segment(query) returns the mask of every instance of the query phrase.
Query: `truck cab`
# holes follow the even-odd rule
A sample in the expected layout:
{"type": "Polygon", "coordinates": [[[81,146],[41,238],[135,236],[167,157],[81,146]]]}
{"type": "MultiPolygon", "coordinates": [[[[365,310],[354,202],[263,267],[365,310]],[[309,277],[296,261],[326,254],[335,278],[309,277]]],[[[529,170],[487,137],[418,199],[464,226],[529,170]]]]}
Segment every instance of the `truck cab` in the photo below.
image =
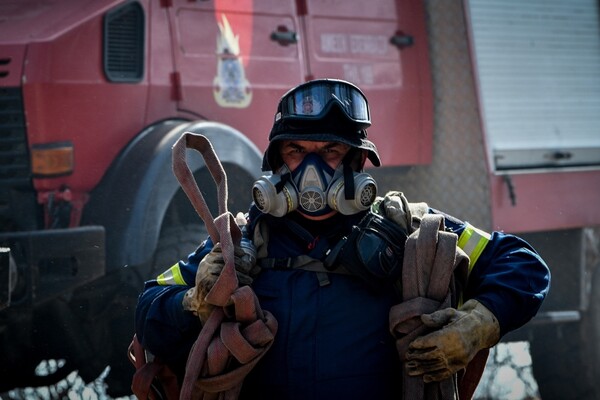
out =
{"type": "MultiPolygon", "coordinates": [[[[253,182],[264,172],[259,169],[279,98],[290,88],[312,78],[340,78],[356,83],[365,93],[372,109],[369,137],[377,144],[384,168],[368,168],[382,192],[401,189],[411,201],[423,201],[488,231],[501,230],[522,236],[538,249],[553,273],[552,289],[537,318],[505,340],[530,340],[535,374],[544,399],[578,397],[597,398],[600,373],[600,207],[600,149],[597,106],[600,96],[597,0],[559,1],[552,8],[538,2],[508,3],[498,0],[449,0],[424,2],[416,0],[331,1],[303,0],[0,0],[0,359],[0,392],[16,387],[50,385],[77,369],[84,380],[93,380],[110,364],[109,395],[128,395],[133,370],[125,355],[133,330],[133,310],[144,283],[189,254],[206,236],[206,230],[171,171],[171,147],[184,132],[204,134],[211,142],[229,178],[229,211],[247,211],[253,182]],[[61,360],[48,376],[35,372],[40,361],[61,360]]],[[[216,213],[216,187],[202,160],[190,154],[189,165],[211,210],[216,213]]]]}
{"type": "MultiPolygon", "coordinates": [[[[76,369],[85,381],[94,379],[110,364],[109,394],[127,394],[133,370],[125,356],[132,333],[133,310],[144,281],[155,276],[192,251],[206,236],[205,228],[181,190],[171,170],[171,147],[184,131],[208,136],[229,177],[229,209],[233,212],[248,210],[252,182],[261,175],[261,160],[278,100],[289,88],[311,78],[328,77],[350,80],[362,87],[372,103],[373,137],[382,143],[380,154],[387,165],[422,165],[431,162],[432,132],[432,101],[424,11],[419,2],[382,0],[374,4],[352,0],[342,6],[313,0],[256,1],[118,0],[30,0],[23,2],[0,2],[0,248],[0,346],[2,357],[0,393],[13,387],[49,385],[76,369]],[[39,362],[52,359],[62,360],[49,376],[36,373],[39,362]]],[[[202,160],[190,157],[190,167],[213,211],[216,203],[214,184],[202,160]]]]}

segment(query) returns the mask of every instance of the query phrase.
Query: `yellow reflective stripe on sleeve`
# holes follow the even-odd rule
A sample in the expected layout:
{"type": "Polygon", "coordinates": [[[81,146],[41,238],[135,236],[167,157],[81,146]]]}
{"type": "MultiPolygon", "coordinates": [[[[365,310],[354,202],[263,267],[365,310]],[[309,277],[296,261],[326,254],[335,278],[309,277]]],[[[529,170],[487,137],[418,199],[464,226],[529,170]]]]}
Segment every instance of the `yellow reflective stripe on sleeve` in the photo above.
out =
{"type": "Polygon", "coordinates": [[[474,227],[467,223],[467,224],[464,230],[461,234],[458,240],[458,246],[468,255],[470,260],[469,265],[469,274],[486,246],[491,238],[491,234],[474,227]]]}
{"type": "Polygon", "coordinates": [[[156,280],[159,285],[167,286],[172,285],[187,285],[183,278],[179,267],[179,263],[176,263],[168,270],[158,276],[156,280]]]}

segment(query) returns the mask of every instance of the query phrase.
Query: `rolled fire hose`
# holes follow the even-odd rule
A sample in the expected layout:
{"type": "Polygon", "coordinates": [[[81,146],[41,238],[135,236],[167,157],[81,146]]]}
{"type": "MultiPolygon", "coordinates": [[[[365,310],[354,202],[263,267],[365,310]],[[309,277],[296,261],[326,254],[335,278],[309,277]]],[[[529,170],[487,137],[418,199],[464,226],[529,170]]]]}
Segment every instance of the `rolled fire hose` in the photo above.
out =
{"type": "MultiPolygon", "coordinates": [[[[402,362],[410,343],[416,338],[429,332],[419,317],[445,308],[456,306],[458,302],[458,293],[455,278],[459,279],[464,288],[470,258],[457,245],[458,235],[445,231],[444,216],[427,214],[421,218],[419,229],[411,234],[406,242],[403,264],[402,281],[403,302],[392,307],[389,314],[390,330],[396,341],[396,346],[402,362]]],[[[483,372],[488,354],[488,349],[479,352],[464,371],[457,374],[456,379],[450,378],[440,382],[424,383],[422,376],[412,377],[403,372],[403,399],[409,400],[414,399],[436,400],[471,399],[483,372]]]]}
{"type": "Polygon", "coordinates": [[[227,209],[227,180],[225,172],[209,140],[203,135],[185,132],[173,146],[173,171],[179,182],[194,208],[205,224],[209,235],[214,244],[220,243],[225,263],[221,274],[205,300],[215,307],[202,328],[189,354],[180,399],[237,399],[245,377],[270,348],[277,330],[277,322],[271,313],[261,309],[257,297],[249,286],[239,287],[234,261],[234,246],[239,245],[241,240],[241,232],[232,215],[227,209]],[[218,208],[219,215],[214,219],[186,162],[186,148],[194,149],[202,154],[205,163],[217,186],[218,208]]]}

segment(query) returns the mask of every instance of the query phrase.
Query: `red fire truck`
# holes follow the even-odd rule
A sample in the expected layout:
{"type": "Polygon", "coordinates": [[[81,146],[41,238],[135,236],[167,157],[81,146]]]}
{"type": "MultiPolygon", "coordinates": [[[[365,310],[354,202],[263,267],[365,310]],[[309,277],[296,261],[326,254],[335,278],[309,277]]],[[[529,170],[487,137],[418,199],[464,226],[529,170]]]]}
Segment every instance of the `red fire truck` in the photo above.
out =
{"type": "MultiPolygon", "coordinates": [[[[379,191],[402,190],[413,201],[424,201],[485,229],[519,233],[540,250],[553,271],[552,291],[537,319],[506,340],[530,339],[536,377],[544,399],[571,398],[560,389],[575,387],[592,398],[600,393],[594,383],[600,376],[600,282],[599,261],[600,189],[599,88],[598,3],[594,0],[562,1],[547,9],[542,5],[473,0],[420,1],[416,0],[0,0],[0,287],[0,392],[15,387],[51,384],[75,369],[86,380],[95,378],[109,364],[108,386],[113,395],[126,393],[133,371],[124,354],[133,332],[133,310],[144,281],[193,250],[206,232],[171,172],[171,145],[187,130],[209,137],[229,177],[230,211],[247,210],[252,182],[260,175],[261,158],[278,99],[289,88],[310,78],[335,77],[358,83],[371,101],[373,124],[368,133],[377,144],[385,167],[369,170],[379,182],[379,191]],[[35,371],[40,361],[63,360],[48,376],[35,371]]],[[[202,161],[190,156],[190,165],[208,202],[216,202],[214,184],[202,161]]]]}

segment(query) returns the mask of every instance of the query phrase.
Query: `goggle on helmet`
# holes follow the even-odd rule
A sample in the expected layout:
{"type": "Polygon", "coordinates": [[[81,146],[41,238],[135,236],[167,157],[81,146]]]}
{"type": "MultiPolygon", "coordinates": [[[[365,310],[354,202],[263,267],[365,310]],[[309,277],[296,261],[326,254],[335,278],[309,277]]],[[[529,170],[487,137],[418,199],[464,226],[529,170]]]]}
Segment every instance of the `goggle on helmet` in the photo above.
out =
{"type": "Polygon", "coordinates": [[[370,114],[368,102],[362,91],[357,87],[349,82],[336,79],[316,79],[302,84],[288,91],[279,102],[273,126],[269,136],[269,145],[264,154],[262,170],[269,171],[280,166],[277,142],[284,140],[332,141],[346,144],[354,148],[366,150],[370,161],[377,167],[381,164],[375,144],[368,140],[366,130],[371,124],[370,114]]]}
{"type": "Polygon", "coordinates": [[[370,114],[367,99],[360,89],[349,82],[331,79],[322,79],[305,83],[287,92],[280,101],[278,111],[275,116],[275,122],[319,121],[324,119],[334,105],[338,106],[343,112],[348,120],[358,129],[365,129],[371,125],[370,114]]]}

